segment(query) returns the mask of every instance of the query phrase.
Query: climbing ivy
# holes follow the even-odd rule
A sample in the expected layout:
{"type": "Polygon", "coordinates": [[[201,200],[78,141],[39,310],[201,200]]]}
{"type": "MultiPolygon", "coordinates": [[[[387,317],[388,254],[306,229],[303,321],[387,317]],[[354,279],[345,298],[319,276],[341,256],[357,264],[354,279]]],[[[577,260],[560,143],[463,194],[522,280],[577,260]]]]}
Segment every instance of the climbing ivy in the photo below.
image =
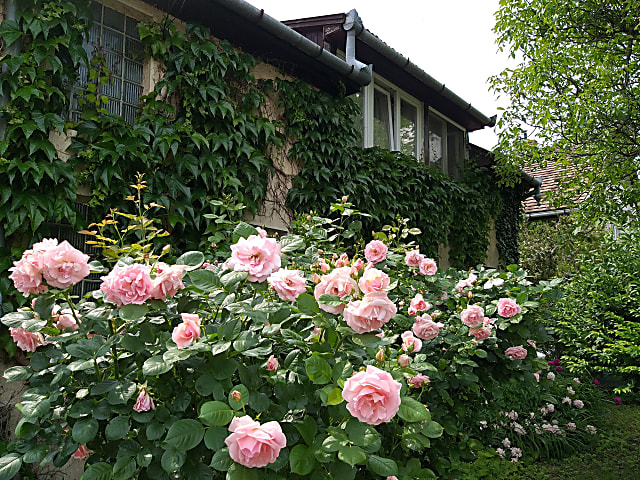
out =
{"type": "Polygon", "coordinates": [[[519,264],[520,259],[519,250],[519,238],[520,224],[523,214],[523,208],[522,201],[524,197],[525,187],[522,183],[511,187],[503,187],[499,190],[502,201],[502,208],[496,220],[497,245],[501,258],[505,265],[514,264],[519,264]]]}

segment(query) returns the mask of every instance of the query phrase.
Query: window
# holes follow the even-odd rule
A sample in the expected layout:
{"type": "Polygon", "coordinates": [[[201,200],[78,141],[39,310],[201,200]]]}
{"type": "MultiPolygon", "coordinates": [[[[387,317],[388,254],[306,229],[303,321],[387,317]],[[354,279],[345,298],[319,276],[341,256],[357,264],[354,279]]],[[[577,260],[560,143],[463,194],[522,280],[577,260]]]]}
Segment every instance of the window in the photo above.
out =
{"type": "Polygon", "coordinates": [[[83,46],[90,60],[101,57],[109,72],[109,81],[105,83],[90,78],[89,69],[85,66],[81,67],[72,98],[71,117],[75,122],[79,119],[83,101],[78,102],[79,98],[83,96],[87,86],[90,81],[98,84],[98,94],[107,97],[108,101],[104,106],[110,113],[122,116],[126,121],[132,124],[138,111],[139,99],[143,92],[143,73],[142,46],[137,29],[138,20],[100,3],[94,3],[92,7],[94,22],[89,34],[83,46]]]}
{"type": "Polygon", "coordinates": [[[459,169],[464,163],[466,157],[465,152],[465,134],[464,130],[433,111],[429,111],[428,116],[427,148],[428,162],[430,166],[437,168],[444,172],[451,178],[459,178],[460,173],[459,169]]]}

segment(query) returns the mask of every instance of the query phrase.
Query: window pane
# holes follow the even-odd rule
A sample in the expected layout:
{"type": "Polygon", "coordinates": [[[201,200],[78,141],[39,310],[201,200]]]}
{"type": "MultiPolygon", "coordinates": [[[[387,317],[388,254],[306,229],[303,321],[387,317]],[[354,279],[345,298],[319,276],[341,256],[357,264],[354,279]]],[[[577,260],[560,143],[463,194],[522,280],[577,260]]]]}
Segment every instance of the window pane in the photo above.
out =
{"type": "Polygon", "coordinates": [[[352,119],[354,128],[356,130],[356,134],[355,145],[361,147],[363,146],[363,132],[364,128],[363,119],[363,100],[364,96],[359,92],[352,95],[351,97],[355,102],[358,106],[358,112],[354,115],[352,119]]]}
{"type": "Polygon", "coordinates": [[[373,142],[375,146],[387,149],[392,149],[391,126],[390,111],[391,113],[391,100],[388,93],[376,89],[374,92],[374,110],[373,133],[373,142]]]}
{"type": "Polygon", "coordinates": [[[417,109],[415,106],[401,100],[400,138],[400,149],[402,153],[416,156],[417,126],[417,109]]]}
{"type": "Polygon", "coordinates": [[[449,177],[454,179],[459,178],[459,170],[463,167],[464,155],[464,135],[463,131],[448,123],[447,128],[447,172],[449,177]]]}
{"type": "Polygon", "coordinates": [[[446,147],[443,140],[444,136],[444,131],[446,128],[445,122],[440,118],[433,114],[429,114],[428,121],[429,124],[428,129],[428,150],[429,165],[441,169],[442,167],[446,147]]]}

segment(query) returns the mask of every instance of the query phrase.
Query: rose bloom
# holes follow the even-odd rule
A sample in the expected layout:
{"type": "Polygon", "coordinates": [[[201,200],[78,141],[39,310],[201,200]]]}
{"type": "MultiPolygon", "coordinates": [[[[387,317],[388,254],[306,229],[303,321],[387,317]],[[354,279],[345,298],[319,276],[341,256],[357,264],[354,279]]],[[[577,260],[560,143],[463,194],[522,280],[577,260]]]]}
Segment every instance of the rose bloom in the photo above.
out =
{"type": "Polygon", "coordinates": [[[280,269],[269,276],[267,280],[271,288],[275,290],[281,300],[286,301],[293,301],[301,294],[306,292],[306,282],[305,278],[301,276],[299,270],[294,270],[280,269]]]}
{"type": "Polygon", "coordinates": [[[365,257],[367,261],[375,264],[384,261],[388,252],[388,248],[382,241],[378,240],[373,240],[366,245],[365,250],[365,257]]]}
{"type": "Polygon", "coordinates": [[[89,256],[72,247],[67,241],[64,241],[56,246],[48,249],[43,255],[43,275],[49,286],[57,288],[63,289],[76,284],[89,275],[90,271],[88,264],[89,256]]]}
{"type": "Polygon", "coordinates": [[[428,258],[424,258],[421,262],[419,266],[419,270],[420,274],[425,275],[431,276],[437,274],[437,264],[434,259],[428,258]]]}
{"type": "Polygon", "coordinates": [[[505,355],[511,357],[511,360],[517,359],[522,360],[526,358],[527,354],[527,350],[522,346],[513,346],[515,347],[510,347],[504,351],[505,355]]]}
{"type": "MultiPolygon", "coordinates": [[[[341,298],[347,295],[358,294],[358,287],[356,282],[350,275],[351,271],[350,267],[343,267],[335,269],[328,274],[322,276],[320,282],[315,286],[314,295],[317,301],[322,294],[328,294],[335,295],[341,298]]],[[[333,307],[320,304],[319,305],[322,310],[335,314],[342,313],[345,308],[344,304],[333,307]]]]}
{"type": "Polygon", "coordinates": [[[424,255],[420,254],[419,249],[407,251],[405,255],[405,264],[410,267],[414,267],[419,268],[422,262],[425,258],[424,255]]]}
{"type": "Polygon", "coordinates": [[[274,462],[278,457],[280,450],[286,446],[286,438],[278,422],[271,421],[261,425],[258,421],[253,420],[250,416],[234,417],[228,428],[233,433],[225,439],[225,443],[229,448],[229,455],[235,462],[249,468],[259,468],[274,462]]]}
{"type": "Polygon", "coordinates": [[[32,352],[36,351],[37,347],[44,345],[47,343],[41,333],[37,332],[29,332],[22,328],[12,328],[8,328],[11,336],[19,349],[28,352],[32,352]]]}
{"type": "Polygon", "coordinates": [[[517,305],[516,301],[512,299],[508,298],[502,298],[498,300],[497,310],[499,315],[504,318],[508,318],[516,315],[521,313],[521,307],[517,305]]]}
{"type": "Polygon", "coordinates": [[[427,310],[430,308],[430,304],[426,302],[423,298],[422,294],[418,293],[411,301],[410,303],[410,307],[412,307],[417,311],[422,311],[427,310]]]}
{"type": "Polygon", "coordinates": [[[483,326],[484,322],[484,312],[483,308],[478,305],[470,305],[464,310],[460,314],[461,320],[463,324],[469,327],[478,327],[483,326]]]}
{"type": "Polygon", "coordinates": [[[355,332],[360,334],[370,332],[379,329],[391,319],[397,312],[397,308],[394,303],[389,300],[386,292],[373,292],[365,294],[362,300],[349,302],[344,312],[344,318],[348,326],[352,328],[355,332]]]}
{"type": "Polygon", "coordinates": [[[418,374],[413,377],[409,378],[407,381],[410,386],[414,388],[421,388],[423,383],[427,383],[430,382],[430,378],[427,376],[420,374],[418,374]]]}
{"type": "Polygon", "coordinates": [[[181,324],[175,327],[172,333],[172,339],[179,349],[190,345],[200,337],[200,320],[198,316],[194,314],[188,314],[182,313],[183,322],[181,324]]]}
{"type": "Polygon", "coordinates": [[[247,271],[248,275],[247,279],[251,282],[262,282],[268,278],[270,274],[280,269],[281,265],[281,246],[272,238],[267,238],[260,235],[252,235],[247,238],[240,238],[237,243],[231,246],[232,256],[227,262],[227,265],[237,271],[247,271]]]}
{"type": "Polygon", "coordinates": [[[584,407],[584,403],[580,400],[579,399],[575,399],[574,401],[573,399],[573,406],[579,409],[581,409],[584,407]]]}
{"type": "Polygon", "coordinates": [[[185,288],[182,280],[184,270],[188,267],[185,265],[174,265],[172,266],[162,262],[158,262],[155,267],[156,270],[155,279],[153,279],[153,288],[150,295],[151,298],[160,300],[164,300],[168,297],[174,297],[178,290],[185,288]]]}
{"type": "Polygon", "coordinates": [[[275,355],[271,355],[267,361],[266,367],[268,371],[276,371],[278,368],[279,364],[278,360],[273,356],[275,355]]]}
{"type": "MultiPolygon", "coordinates": [[[[483,327],[475,328],[470,328],[468,334],[474,336],[475,340],[479,341],[488,339],[491,335],[492,331],[490,324],[486,321],[483,327]]],[[[489,319],[484,319],[487,320],[489,319]]]]}
{"type": "Polygon", "coordinates": [[[424,340],[430,340],[438,336],[440,330],[444,328],[444,324],[440,323],[433,322],[432,317],[427,314],[423,314],[422,316],[416,317],[416,321],[413,326],[412,329],[415,335],[420,338],[424,340]]]}
{"type": "Polygon", "coordinates": [[[408,355],[404,354],[402,354],[398,356],[397,360],[398,364],[402,367],[407,367],[409,364],[411,360],[411,359],[408,355]]]}
{"type": "Polygon", "coordinates": [[[377,425],[381,423],[390,421],[398,412],[401,401],[400,394],[401,384],[393,379],[389,373],[370,365],[363,371],[357,372],[345,382],[342,395],[347,403],[347,408],[351,414],[359,420],[370,425],[377,425]]]}
{"type": "Polygon", "coordinates": [[[14,262],[14,266],[9,269],[11,273],[9,277],[17,290],[27,297],[31,294],[37,294],[47,292],[48,290],[47,286],[42,284],[42,269],[26,258],[22,258],[20,261],[14,262]]]}
{"type": "Polygon", "coordinates": [[[78,447],[78,449],[70,456],[78,460],[82,460],[88,457],[90,453],[93,453],[93,450],[88,449],[86,445],[87,444],[83,444],[78,447]]]}
{"type": "Polygon", "coordinates": [[[106,276],[101,277],[103,282],[100,288],[105,294],[106,300],[120,307],[124,305],[133,304],[142,304],[150,298],[154,285],[149,273],[149,267],[141,264],[133,264],[120,267],[116,267],[106,276]]]}
{"type": "Polygon", "coordinates": [[[70,309],[63,309],[57,317],[56,320],[55,327],[61,330],[68,328],[74,331],[79,328],[77,323],[70,309]]]}
{"type": "Polygon", "coordinates": [[[358,283],[361,291],[366,294],[369,293],[382,291],[388,287],[390,283],[390,277],[384,272],[375,268],[370,268],[364,272],[358,283]]]}
{"type": "Polygon", "coordinates": [[[145,412],[151,410],[155,410],[155,406],[153,400],[146,390],[146,387],[141,387],[135,404],[133,410],[137,412],[145,412]]]}
{"type": "Polygon", "coordinates": [[[400,335],[403,341],[402,348],[405,352],[411,352],[416,353],[420,351],[422,347],[422,342],[419,338],[415,338],[411,331],[406,331],[400,335]]]}

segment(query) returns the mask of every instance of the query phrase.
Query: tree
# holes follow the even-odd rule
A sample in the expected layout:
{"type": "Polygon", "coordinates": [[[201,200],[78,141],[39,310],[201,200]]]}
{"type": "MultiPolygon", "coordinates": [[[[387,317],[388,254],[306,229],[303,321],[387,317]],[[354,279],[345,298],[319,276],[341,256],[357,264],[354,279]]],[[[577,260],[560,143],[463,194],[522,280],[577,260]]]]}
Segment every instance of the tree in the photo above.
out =
{"type": "Polygon", "coordinates": [[[639,0],[501,0],[495,30],[500,48],[519,60],[519,65],[492,78],[492,86],[498,94],[507,96],[511,101],[498,123],[500,130],[500,162],[506,173],[516,165],[555,162],[566,173],[554,201],[564,206],[574,206],[582,198],[578,216],[584,221],[602,220],[622,225],[628,222],[639,222],[640,194],[639,166],[640,154],[640,6],[639,0]]]}

